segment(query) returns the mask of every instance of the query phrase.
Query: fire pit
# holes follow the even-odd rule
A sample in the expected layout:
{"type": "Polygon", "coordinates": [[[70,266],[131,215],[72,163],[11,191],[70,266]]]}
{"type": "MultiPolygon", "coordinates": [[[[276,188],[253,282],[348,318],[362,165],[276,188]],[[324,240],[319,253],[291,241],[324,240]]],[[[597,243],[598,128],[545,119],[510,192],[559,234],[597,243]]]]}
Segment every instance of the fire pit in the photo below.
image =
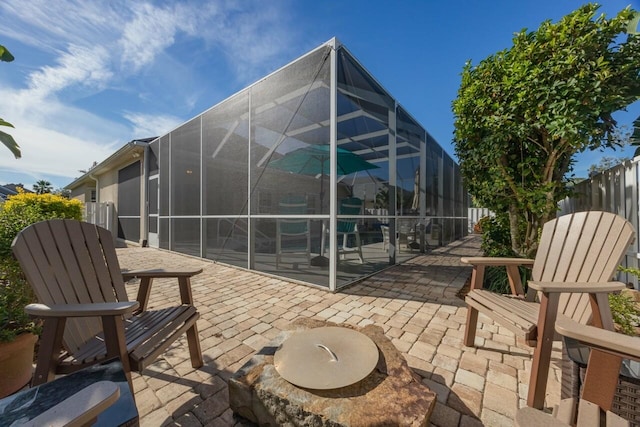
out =
{"type": "Polygon", "coordinates": [[[352,329],[337,327],[321,327],[297,333],[288,338],[274,354],[274,367],[284,379],[298,387],[321,390],[334,389],[351,385],[363,379],[371,373],[376,366],[379,358],[378,349],[371,339],[365,335],[352,329]]]}
{"type": "Polygon", "coordinates": [[[361,328],[344,325],[339,327],[333,323],[310,319],[302,319],[295,322],[249,360],[229,381],[229,402],[233,412],[261,426],[302,425],[327,426],[359,426],[382,425],[426,426],[435,403],[435,394],[426,387],[408,366],[402,355],[384,335],[382,328],[372,325],[361,328]]]}

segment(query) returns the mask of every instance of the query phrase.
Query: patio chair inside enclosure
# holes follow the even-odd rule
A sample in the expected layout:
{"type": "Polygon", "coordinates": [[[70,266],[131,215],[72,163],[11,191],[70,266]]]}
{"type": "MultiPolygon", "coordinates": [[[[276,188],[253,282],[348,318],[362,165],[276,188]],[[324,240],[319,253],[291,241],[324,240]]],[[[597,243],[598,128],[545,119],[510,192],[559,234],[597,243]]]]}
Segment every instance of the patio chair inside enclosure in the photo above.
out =
{"type": "MultiPolygon", "coordinates": [[[[364,263],[362,252],[361,241],[358,229],[358,219],[354,218],[350,219],[338,219],[336,228],[338,244],[338,260],[340,260],[340,256],[349,253],[357,253],[360,263],[364,263]],[[349,236],[354,235],[355,247],[349,247],[349,236]],[[342,241],[340,244],[340,238],[342,235],[342,241]]],[[[354,197],[341,199],[339,206],[339,215],[343,215],[347,216],[352,215],[356,216],[361,214],[362,206],[363,203],[361,199],[354,197]]]]}
{"type": "Polygon", "coordinates": [[[383,242],[383,250],[388,252],[389,250],[389,241],[390,243],[389,234],[389,227],[386,225],[381,225],[380,228],[382,234],[383,242]]]}
{"type": "Polygon", "coordinates": [[[201,269],[176,271],[160,270],[124,271],[124,277],[141,277],[137,301],[128,301],[112,235],[108,230],[85,222],[55,219],[36,223],[22,230],[13,242],[13,251],[40,303],[27,305],[25,312],[44,320],[33,384],[38,385],[52,380],[55,374],[69,373],[108,358],[119,357],[133,394],[130,370],[140,371],[150,364],[178,338],[186,332],[192,367],[196,368],[203,365],[196,322],[200,314],[194,308],[190,285],[190,277],[201,272],[201,269]],[[153,311],[146,310],[153,277],[178,277],[181,304],[153,311]]]}
{"type": "Polygon", "coordinates": [[[622,335],[614,332],[580,324],[560,314],[554,327],[559,334],[576,340],[585,345],[591,347],[590,358],[588,365],[581,399],[564,399],[553,409],[553,415],[531,408],[522,408],[516,413],[515,420],[516,426],[527,427],[542,426],[546,427],[565,426],[630,426],[629,422],[610,411],[612,406],[622,359],[629,359],[640,361],[640,338],[622,335]]]}
{"type": "Polygon", "coordinates": [[[465,299],[468,307],[464,345],[474,346],[479,311],[525,340],[530,345],[535,347],[527,403],[534,408],[543,407],[554,333],[553,326],[558,313],[566,315],[582,324],[590,323],[603,329],[614,329],[607,294],[622,289],[626,286],[619,282],[610,282],[616,272],[617,267],[634,238],[635,233],[631,224],[620,216],[608,212],[591,211],[562,216],[544,224],[535,260],[523,259],[476,257],[460,259],[464,263],[472,265],[471,288],[465,299]],[[512,295],[502,295],[482,289],[486,266],[506,266],[512,295]],[[518,266],[533,267],[525,297],[518,266]]]}
{"type": "MultiPolygon", "coordinates": [[[[306,257],[306,261],[309,266],[311,261],[310,250],[311,245],[310,234],[309,219],[292,218],[292,219],[283,218],[277,220],[276,229],[276,266],[278,269],[282,259],[282,254],[302,254],[306,257]]],[[[308,214],[307,207],[307,202],[305,196],[286,196],[279,204],[279,213],[289,215],[304,215],[308,214]]]]}

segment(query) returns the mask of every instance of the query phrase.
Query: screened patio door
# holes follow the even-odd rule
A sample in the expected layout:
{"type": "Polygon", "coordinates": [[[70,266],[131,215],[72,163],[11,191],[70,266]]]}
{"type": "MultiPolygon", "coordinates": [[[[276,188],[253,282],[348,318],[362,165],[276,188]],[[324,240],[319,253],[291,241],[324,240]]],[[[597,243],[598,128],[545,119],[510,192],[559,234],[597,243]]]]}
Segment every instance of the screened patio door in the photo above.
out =
{"type": "Polygon", "coordinates": [[[159,248],[158,225],[159,199],[159,176],[157,174],[149,177],[148,186],[148,245],[155,248],[159,248]]]}

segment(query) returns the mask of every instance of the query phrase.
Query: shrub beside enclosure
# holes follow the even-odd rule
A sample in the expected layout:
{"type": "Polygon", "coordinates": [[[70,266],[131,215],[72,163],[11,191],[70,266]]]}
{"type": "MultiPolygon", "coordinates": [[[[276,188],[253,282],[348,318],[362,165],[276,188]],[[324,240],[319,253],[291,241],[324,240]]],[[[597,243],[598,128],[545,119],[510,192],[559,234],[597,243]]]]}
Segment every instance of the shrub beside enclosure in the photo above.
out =
{"type": "MultiPolygon", "coordinates": [[[[494,217],[483,217],[479,222],[482,233],[482,242],[481,246],[484,256],[493,257],[519,258],[512,249],[508,214],[498,214],[494,217]]],[[[487,267],[485,272],[483,288],[496,292],[507,294],[511,292],[505,267],[487,267]]],[[[530,276],[530,269],[523,267],[519,268],[523,285],[526,293],[526,285],[527,281],[530,276]]]]}
{"type": "Polygon", "coordinates": [[[0,367],[8,368],[9,372],[5,373],[0,372],[3,383],[0,389],[0,398],[16,391],[22,387],[29,381],[31,374],[31,362],[33,358],[33,345],[35,338],[26,338],[25,334],[39,334],[39,324],[24,313],[25,306],[36,301],[33,293],[11,251],[11,245],[18,232],[29,225],[44,220],[56,218],[82,219],[83,205],[80,201],[66,199],[60,196],[49,194],[20,193],[12,196],[0,206],[0,356],[0,367]],[[18,371],[18,367],[10,359],[9,351],[24,341],[30,346],[30,357],[20,354],[20,365],[29,370],[25,373],[18,371]],[[13,377],[15,384],[10,384],[13,377]]]}

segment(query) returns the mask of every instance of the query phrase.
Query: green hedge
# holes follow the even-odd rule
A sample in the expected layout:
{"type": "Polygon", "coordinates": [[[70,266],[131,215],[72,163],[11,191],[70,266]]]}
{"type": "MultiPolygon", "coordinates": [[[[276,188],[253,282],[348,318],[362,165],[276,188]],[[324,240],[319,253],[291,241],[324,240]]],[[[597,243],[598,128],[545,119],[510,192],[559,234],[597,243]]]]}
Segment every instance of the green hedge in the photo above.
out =
{"type": "Polygon", "coordinates": [[[25,332],[39,333],[39,325],[26,315],[23,308],[28,304],[36,301],[32,291],[11,251],[11,245],[17,234],[24,228],[39,221],[56,218],[64,218],[82,220],[83,204],[77,200],[70,200],[57,195],[47,194],[20,193],[12,196],[0,206],[0,341],[11,341],[19,334],[25,332]]]}
{"type": "MultiPolygon", "coordinates": [[[[482,225],[482,242],[481,247],[485,256],[494,257],[517,257],[511,246],[511,241],[508,214],[500,214],[488,219],[483,218],[482,225]]],[[[505,267],[488,267],[485,269],[484,288],[496,292],[509,294],[511,292],[505,267]]],[[[520,271],[522,282],[526,287],[526,282],[530,274],[530,270],[521,266],[520,271]]]]}

